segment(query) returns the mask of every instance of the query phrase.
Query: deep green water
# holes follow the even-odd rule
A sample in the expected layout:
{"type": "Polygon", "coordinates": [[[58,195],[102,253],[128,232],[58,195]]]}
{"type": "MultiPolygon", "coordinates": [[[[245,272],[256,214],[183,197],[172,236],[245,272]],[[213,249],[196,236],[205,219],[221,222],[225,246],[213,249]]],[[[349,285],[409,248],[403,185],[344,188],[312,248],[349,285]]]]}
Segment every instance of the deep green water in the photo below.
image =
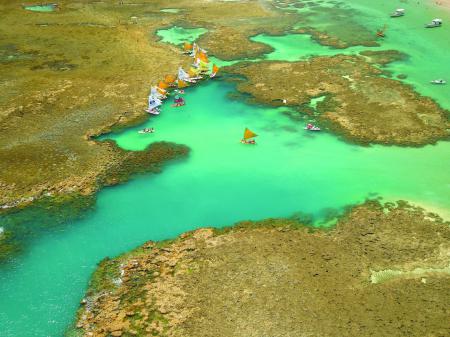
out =
{"type": "MultiPolygon", "coordinates": [[[[346,205],[361,202],[366,198],[380,196],[387,200],[407,199],[447,215],[450,208],[450,181],[448,172],[450,153],[450,142],[419,148],[385,147],[381,146],[363,147],[348,144],[325,132],[314,134],[302,130],[306,120],[292,120],[280,109],[247,105],[241,100],[230,100],[228,94],[235,92],[232,85],[215,80],[187,90],[185,107],[173,108],[166,104],[161,115],[151,119],[143,125],[112,136],[123,148],[139,150],[154,141],[163,140],[186,144],[192,149],[189,157],[166,166],[162,174],[141,176],[124,185],[104,189],[99,193],[96,208],[76,220],[69,220],[49,231],[42,231],[28,242],[25,251],[0,268],[0,336],[61,336],[73,318],[95,264],[106,256],[114,256],[135,247],[149,239],[156,240],[173,237],[182,232],[203,226],[223,226],[240,220],[290,216],[298,212],[313,214],[319,224],[334,210],[340,211],[346,205]],[[257,146],[246,146],[239,143],[244,127],[249,127],[260,135],[257,146]],[[145,126],[155,127],[156,134],[141,135],[136,132],[145,126]]],[[[432,70],[439,67],[431,58],[422,58],[426,53],[444,59],[435,49],[449,44],[448,28],[413,31],[399,29],[398,36],[392,23],[392,32],[384,43],[392,43],[397,50],[410,51],[410,59],[391,66],[409,75],[408,80],[422,93],[431,95],[445,105],[448,87],[428,87],[422,78],[436,77],[432,70]],[[409,45],[417,40],[417,48],[409,45]]],[[[311,55],[310,48],[316,48],[312,54],[326,54],[329,48],[319,46],[303,36],[300,43],[293,45],[289,37],[259,37],[276,46],[276,53],[287,59],[297,48],[299,55],[311,55]]],[[[407,4],[401,3],[364,11],[363,21],[367,23],[397,7],[408,8],[407,4]]],[[[449,74],[448,63],[440,66],[439,78],[449,74]]],[[[407,19],[420,25],[432,18],[426,15],[419,20],[407,19]]],[[[36,214],[35,227],[40,229],[42,219],[36,214]]],[[[173,34],[182,42],[184,37],[173,34]]]]}

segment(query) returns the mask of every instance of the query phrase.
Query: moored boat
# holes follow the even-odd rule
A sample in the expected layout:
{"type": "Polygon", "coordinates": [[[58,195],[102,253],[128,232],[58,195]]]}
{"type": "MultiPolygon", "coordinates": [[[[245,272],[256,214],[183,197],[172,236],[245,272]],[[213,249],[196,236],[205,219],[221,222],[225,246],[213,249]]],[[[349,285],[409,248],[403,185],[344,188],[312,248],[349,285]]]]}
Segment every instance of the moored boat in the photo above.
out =
{"type": "Polygon", "coordinates": [[[139,131],[137,132],[140,134],[153,133],[155,132],[154,128],[145,128],[139,131]]]}
{"type": "Polygon", "coordinates": [[[391,16],[389,17],[400,17],[405,15],[405,10],[403,9],[397,9],[389,15],[391,16]]]}
{"type": "Polygon", "coordinates": [[[304,129],[308,131],[321,131],[320,127],[318,127],[310,123],[308,123],[305,127],[304,129]]]}
{"type": "Polygon", "coordinates": [[[430,83],[435,84],[446,84],[446,81],[443,79],[436,79],[431,81],[430,82],[430,83]]]}
{"type": "Polygon", "coordinates": [[[432,28],[441,27],[442,25],[442,19],[441,19],[435,18],[437,19],[434,19],[429,23],[425,25],[425,28],[432,28]]]}

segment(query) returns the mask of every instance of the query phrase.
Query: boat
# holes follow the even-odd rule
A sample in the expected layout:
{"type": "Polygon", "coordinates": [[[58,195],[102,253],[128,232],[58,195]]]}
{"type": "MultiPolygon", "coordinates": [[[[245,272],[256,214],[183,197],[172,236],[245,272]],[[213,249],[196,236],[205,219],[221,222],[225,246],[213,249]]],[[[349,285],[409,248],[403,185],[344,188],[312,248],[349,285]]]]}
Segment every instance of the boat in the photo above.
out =
{"type": "Polygon", "coordinates": [[[138,131],[139,134],[153,133],[155,132],[154,128],[145,128],[142,130],[138,131]]]}
{"type": "Polygon", "coordinates": [[[397,9],[392,13],[391,12],[390,17],[400,17],[405,15],[405,10],[403,9],[397,9]]]}
{"type": "Polygon", "coordinates": [[[255,145],[256,143],[256,142],[253,138],[257,137],[258,135],[249,129],[247,128],[245,128],[243,137],[240,142],[243,144],[250,144],[255,145]]]}
{"type": "Polygon", "coordinates": [[[434,19],[429,23],[425,25],[425,28],[430,28],[441,27],[442,25],[442,19],[441,19],[435,18],[437,19],[434,19]]]}
{"type": "Polygon", "coordinates": [[[174,104],[172,104],[172,107],[180,107],[185,105],[185,100],[181,97],[178,95],[177,94],[174,98],[174,104]]]}
{"type": "Polygon", "coordinates": [[[184,45],[184,49],[183,54],[190,54],[192,51],[193,45],[187,42],[185,42],[184,45]]]}
{"type": "Polygon", "coordinates": [[[166,92],[165,90],[163,91],[160,89],[159,91],[157,87],[153,86],[152,88],[151,86],[150,96],[155,97],[159,99],[165,99],[166,97],[165,93],[164,95],[163,92],[167,93],[166,92]]]}
{"type": "Polygon", "coordinates": [[[385,36],[385,32],[387,28],[387,25],[384,25],[382,29],[377,30],[376,35],[378,37],[384,38],[385,36]]]}
{"type": "Polygon", "coordinates": [[[190,77],[188,73],[181,67],[179,67],[178,74],[178,80],[181,80],[185,82],[192,83],[196,83],[196,80],[190,77]]]}
{"type": "Polygon", "coordinates": [[[438,79],[430,81],[430,83],[435,84],[446,84],[446,81],[443,79],[438,79]]]}
{"type": "Polygon", "coordinates": [[[158,98],[152,95],[150,95],[148,99],[148,108],[146,111],[151,114],[155,114],[156,115],[160,113],[158,107],[162,105],[162,101],[158,98]]]}
{"type": "Polygon", "coordinates": [[[164,81],[164,82],[168,84],[169,87],[171,87],[175,86],[175,82],[177,78],[175,75],[166,75],[164,81]]]}
{"type": "Polygon", "coordinates": [[[145,111],[150,114],[157,115],[161,114],[160,113],[160,110],[158,108],[154,108],[152,109],[146,109],[145,111]]]}
{"type": "Polygon", "coordinates": [[[318,127],[310,123],[308,123],[305,127],[304,129],[310,131],[320,131],[322,130],[318,127]]]}
{"type": "Polygon", "coordinates": [[[219,66],[218,68],[215,64],[213,64],[212,71],[210,75],[210,79],[211,78],[217,77],[216,76],[219,70],[219,66]]]}

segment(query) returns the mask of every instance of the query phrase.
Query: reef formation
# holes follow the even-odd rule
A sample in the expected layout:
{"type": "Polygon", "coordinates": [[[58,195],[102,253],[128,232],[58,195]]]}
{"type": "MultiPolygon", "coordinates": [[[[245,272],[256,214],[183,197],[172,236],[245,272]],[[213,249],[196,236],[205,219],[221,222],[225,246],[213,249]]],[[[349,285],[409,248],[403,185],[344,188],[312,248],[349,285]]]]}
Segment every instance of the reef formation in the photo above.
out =
{"type": "Polygon", "coordinates": [[[116,258],[103,260],[94,274],[77,316],[75,331],[83,336],[262,336],[444,336],[448,328],[447,319],[449,312],[447,300],[450,295],[450,226],[437,216],[403,202],[382,205],[377,202],[367,202],[348,211],[333,229],[316,229],[302,225],[298,220],[272,219],[256,222],[245,221],[221,230],[206,228],[187,233],[174,240],[163,242],[148,242],[136,249],[116,258]]]}

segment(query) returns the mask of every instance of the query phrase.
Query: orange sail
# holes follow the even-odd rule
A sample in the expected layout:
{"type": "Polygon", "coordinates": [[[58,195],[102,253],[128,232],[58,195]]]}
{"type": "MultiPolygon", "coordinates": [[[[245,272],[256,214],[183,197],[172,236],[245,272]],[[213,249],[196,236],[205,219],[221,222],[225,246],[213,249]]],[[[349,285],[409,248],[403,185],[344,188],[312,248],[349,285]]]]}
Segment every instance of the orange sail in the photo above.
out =
{"type": "Polygon", "coordinates": [[[176,77],[175,75],[167,75],[166,74],[165,79],[164,81],[169,84],[173,83],[174,81],[175,83],[176,77]]]}
{"type": "Polygon", "coordinates": [[[187,83],[182,80],[179,79],[177,80],[178,88],[184,88],[188,86],[187,83]]]}
{"type": "Polygon", "coordinates": [[[247,128],[245,128],[244,135],[243,139],[244,138],[246,140],[257,136],[257,134],[256,134],[252,131],[247,128]]]}
{"type": "Polygon", "coordinates": [[[158,85],[158,87],[164,89],[168,88],[169,85],[165,82],[164,81],[160,81],[158,85]]]}
{"type": "Polygon", "coordinates": [[[212,69],[212,73],[216,74],[219,70],[219,67],[218,67],[214,64],[212,69]]]}
{"type": "Polygon", "coordinates": [[[210,62],[209,61],[207,55],[203,52],[199,52],[197,56],[200,60],[206,63],[210,62]]]}
{"type": "Polygon", "coordinates": [[[192,44],[191,44],[187,42],[185,42],[184,45],[184,50],[187,51],[191,51],[193,47],[192,44]]]}

